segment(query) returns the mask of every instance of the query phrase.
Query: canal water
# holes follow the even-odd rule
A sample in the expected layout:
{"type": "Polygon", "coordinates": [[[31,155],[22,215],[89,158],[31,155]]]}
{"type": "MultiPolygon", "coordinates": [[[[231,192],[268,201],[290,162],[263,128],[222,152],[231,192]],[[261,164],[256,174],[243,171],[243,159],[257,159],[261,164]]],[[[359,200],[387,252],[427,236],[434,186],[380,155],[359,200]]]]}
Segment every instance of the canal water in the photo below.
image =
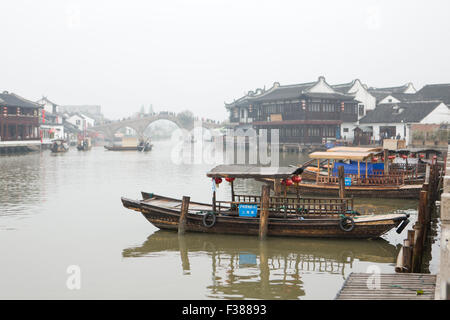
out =
{"type": "MultiPolygon", "coordinates": [[[[212,185],[206,173],[214,164],[173,161],[173,144],[168,141],[156,141],[153,150],[147,153],[106,151],[103,147],[95,147],[87,152],[79,152],[73,146],[67,154],[53,154],[49,151],[19,155],[0,157],[0,299],[333,299],[349,273],[370,271],[393,272],[399,247],[406,235],[406,230],[400,236],[393,230],[378,240],[338,240],[271,238],[263,242],[252,236],[211,235],[189,233],[180,239],[175,232],[160,231],[138,213],[124,208],[119,197],[139,198],[141,190],[176,197],[189,195],[193,201],[210,202],[212,185]]],[[[397,199],[392,200],[356,199],[357,210],[368,213],[409,212],[412,218],[411,228],[416,216],[417,201],[397,199]]],[[[235,181],[238,193],[260,194],[262,185],[253,181],[235,181]]],[[[307,159],[304,154],[280,154],[280,165],[301,164],[307,159]]],[[[218,199],[229,200],[230,187],[225,181],[218,187],[218,199]]],[[[437,267],[432,251],[429,260],[430,272],[435,271],[437,267]]]]}

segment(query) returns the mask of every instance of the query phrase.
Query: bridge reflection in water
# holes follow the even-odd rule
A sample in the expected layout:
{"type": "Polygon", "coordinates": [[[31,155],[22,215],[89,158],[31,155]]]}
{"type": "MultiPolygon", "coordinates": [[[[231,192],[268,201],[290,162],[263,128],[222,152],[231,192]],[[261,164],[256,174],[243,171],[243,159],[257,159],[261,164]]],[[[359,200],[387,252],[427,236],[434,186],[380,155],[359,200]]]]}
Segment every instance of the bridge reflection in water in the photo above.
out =
{"type": "Polygon", "coordinates": [[[141,257],[149,257],[167,252],[180,252],[181,266],[184,274],[191,274],[190,257],[201,255],[210,257],[211,263],[211,283],[207,288],[209,298],[248,299],[297,299],[305,295],[304,283],[302,279],[302,274],[313,273],[336,274],[344,280],[344,274],[347,269],[352,269],[355,260],[368,262],[394,264],[398,251],[397,247],[382,239],[374,240],[345,240],[311,239],[270,238],[265,241],[259,241],[257,237],[200,234],[192,233],[181,236],[174,232],[160,230],[149,236],[142,246],[124,249],[122,254],[124,258],[141,257]]]}

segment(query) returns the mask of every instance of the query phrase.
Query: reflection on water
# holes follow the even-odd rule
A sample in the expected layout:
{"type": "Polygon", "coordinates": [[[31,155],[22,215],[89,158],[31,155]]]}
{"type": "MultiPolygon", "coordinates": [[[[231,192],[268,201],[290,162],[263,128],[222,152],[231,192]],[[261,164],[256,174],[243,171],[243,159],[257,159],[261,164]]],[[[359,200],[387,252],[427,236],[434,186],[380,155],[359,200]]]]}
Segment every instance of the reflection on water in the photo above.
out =
{"type": "Polygon", "coordinates": [[[122,254],[125,258],[148,257],[155,258],[168,252],[178,252],[181,258],[179,262],[184,274],[189,275],[193,268],[190,262],[190,256],[207,255],[211,270],[211,280],[207,288],[209,298],[288,299],[297,299],[306,295],[302,274],[306,273],[338,275],[342,279],[352,270],[354,263],[363,261],[375,263],[393,264],[399,248],[382,239],[369,241],[336,240],[271,238],[266,241],[260,241],[255,237],[199,234],[188,234],[181,236],[174,232],[160,230],[150,235],[141,246],[124,249],[122,254]]]}

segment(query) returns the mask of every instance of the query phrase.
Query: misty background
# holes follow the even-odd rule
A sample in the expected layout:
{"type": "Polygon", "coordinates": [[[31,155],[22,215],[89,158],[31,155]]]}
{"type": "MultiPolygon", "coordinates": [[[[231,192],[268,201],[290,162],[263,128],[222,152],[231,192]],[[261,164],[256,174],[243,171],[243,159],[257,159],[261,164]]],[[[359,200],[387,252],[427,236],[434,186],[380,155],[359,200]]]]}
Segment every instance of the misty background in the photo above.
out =
{"type": "Polygon", "coordinates": [[[1,18],[0,23],[0,91],[6,90],[35,101],[44,95],[58,104],[99,104],[106,118],[115,119],[131,115],[142,107],[152,105],[155,112],[166,110],[177,112],[188,109],[198,116],[223,121],[227,116],[223,101],[230,102],[257,88],[270,88],[275,81],[285,84],[315,81],[322,74],[330,84],[349,82],[357,77],[370,86],[382,87],[402,85],[411,81],[418,90],[425,84],[449,82],[450,65],[448,33],[450,29],[450,0],[417,1],[283,1],[251,0],[241,1],[207,0],[121,1],[1,0],[0,5],[1,18]]]}

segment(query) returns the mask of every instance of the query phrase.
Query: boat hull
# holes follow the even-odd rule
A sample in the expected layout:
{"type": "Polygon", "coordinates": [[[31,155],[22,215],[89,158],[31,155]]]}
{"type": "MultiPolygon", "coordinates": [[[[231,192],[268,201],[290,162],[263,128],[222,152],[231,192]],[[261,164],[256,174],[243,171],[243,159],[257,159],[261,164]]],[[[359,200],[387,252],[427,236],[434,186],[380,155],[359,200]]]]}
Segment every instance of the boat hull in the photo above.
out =
{"type": "MultiPolygon", "coordinates": [[[[422,187],[421,185],[405,185],[395,186],[345,186],[345,192],[346,196],[370,198],[384,198],[413,199],[419,199],[420,192],[422,187]]],[[[327,185],[311,183],[303,183],[299,184],[299,194],[306,195],[336,196],[339,196],[339,186],[335,185],[327,185]]],[[[291,192],[295,193],[297,191],[292,187],[291,192]]]]}
{"type": "Polygon", "coordinates": [[[137,151],[138,149],[138,147],[136,146],[104,146],[104,148],[110,151],[137,151]]]}
{"type": "MultiPolygon", "coordinates": [[[[303,237],[322,238],[377,238],[392,229],[398,226],[402,221],[406,219],[406,215],[388,215],[386,219],[371,220],[357,217],[354,219],[355,223],[353,230],[349,231],[343,231],[339,225],[340,217],[328,217],[306,218],[302,220],[298,218],[269,218],[267,236],[303,237]]],[[[191,232],[226,234],[248,235],[257,236],[259,233],[259,218],[244,217],[221,215],[216,215],[216,220],[214,225],[210,227],[205,226],[203,222],[203,215],[199,214],[187,214],[186,225],[185,230],[191,232]]],[[[178,224],[180,216],[180,211],[151,205],[144,201],[122,198],[122,202],[125,207],[140,212],[152,224],[159,229],[174,230],[178,230],[178,224]]]]}

